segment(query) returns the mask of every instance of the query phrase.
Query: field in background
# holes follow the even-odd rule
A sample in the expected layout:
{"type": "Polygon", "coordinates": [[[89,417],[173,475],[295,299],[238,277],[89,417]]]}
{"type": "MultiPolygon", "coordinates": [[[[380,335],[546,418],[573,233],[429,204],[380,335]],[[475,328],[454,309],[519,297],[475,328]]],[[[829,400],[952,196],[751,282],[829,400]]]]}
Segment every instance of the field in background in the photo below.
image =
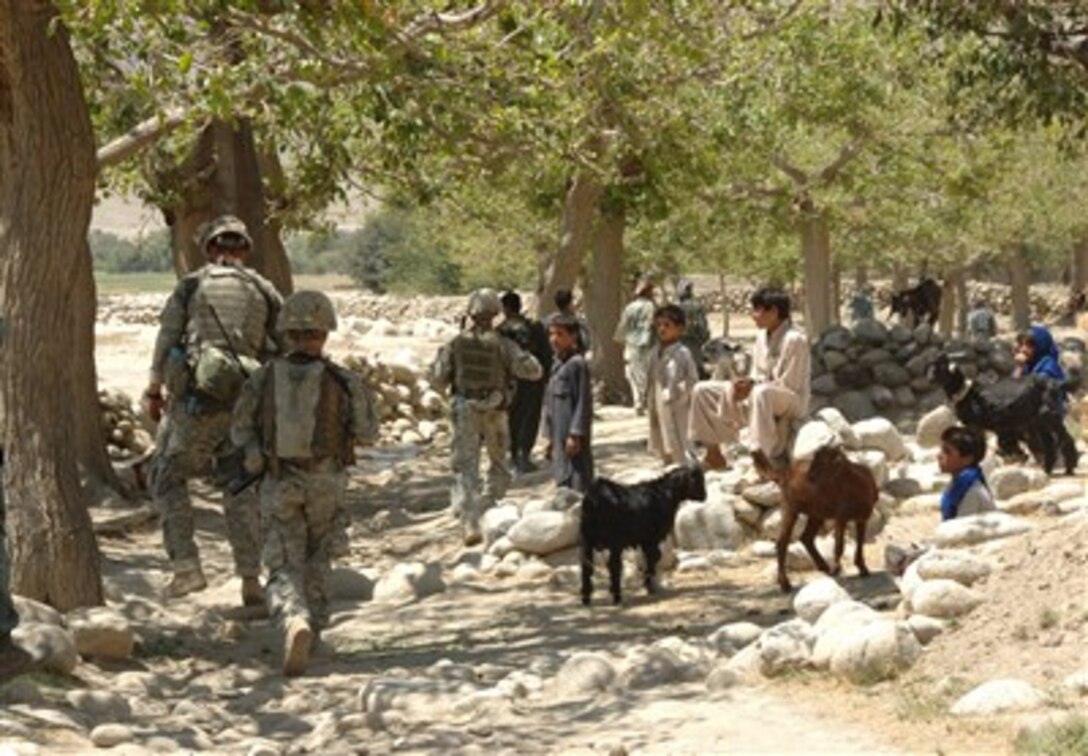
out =
{"type": "MultiPolygon", "coordinates": [[[[178,281],[173,273],[130,273],[120,274],[95,272],[95,279],[99,295],[110,295],[152,293],[169,293],[178,281]]],[[[349,276],[340,274],[326,274],[322,275],[300,275],[295,277],[295,289],[316,289],[325,291],[352,288],[356,285],[349,276]]]]}

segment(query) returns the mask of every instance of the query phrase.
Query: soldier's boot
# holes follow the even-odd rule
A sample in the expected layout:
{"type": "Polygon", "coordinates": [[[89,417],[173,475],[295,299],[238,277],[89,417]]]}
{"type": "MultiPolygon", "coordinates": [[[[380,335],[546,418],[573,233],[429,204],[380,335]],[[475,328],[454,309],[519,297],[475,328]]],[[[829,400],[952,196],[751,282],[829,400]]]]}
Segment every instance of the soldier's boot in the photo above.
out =
{"type": "Polygon", "coordinates": [[[242,585],[241,590],[243,605],[249,607],[264,606],[266,602],[266,596],[258,578],[254,576],[244,576],[242,579],[242,585]]]}
{"type": "Polygon", "coordinates": [[[175,563],[173,576],[166,588],[166,595],[170,598],[177,598],[202,590],[207,587],[207,582],[201,568],[199,561],[193,560],[186,560],[175,563]]]}
{"type": "Polygon", "coordinates": [[[285,676],[297,676],[304,672],[311,650],[314,635],[309,623],[301,617],[292,617],[285,623],[285,634],[283,672],[285,676]]]}
{"type": "Polygon", "coordinates": [[[12,641],[9,635],[0,636],[0,681],[5,681],[35,669],[37,665],[33,657],[27,652],[12,641]]]}

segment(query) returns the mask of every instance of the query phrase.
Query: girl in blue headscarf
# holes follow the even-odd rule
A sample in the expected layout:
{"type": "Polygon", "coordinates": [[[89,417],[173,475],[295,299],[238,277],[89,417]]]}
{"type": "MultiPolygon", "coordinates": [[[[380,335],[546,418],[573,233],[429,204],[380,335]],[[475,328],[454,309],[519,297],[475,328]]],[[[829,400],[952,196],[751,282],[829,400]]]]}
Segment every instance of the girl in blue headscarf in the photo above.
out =
{"type": "MultiPolygon", "coordinates": [[[[1027,375],[1043,375],[1064,384],[1066,380],[1066,375],[1060,364],[1059,350],[1049,330],[1042,325],[1036,325],[1018,335],[1015,359],[1017,365],[1015,377],[1023,377],[1027,375]]],[[[1064,417],[1066,407],[1065,396],[1063,391],[1059,411],[1064,417]]]]}

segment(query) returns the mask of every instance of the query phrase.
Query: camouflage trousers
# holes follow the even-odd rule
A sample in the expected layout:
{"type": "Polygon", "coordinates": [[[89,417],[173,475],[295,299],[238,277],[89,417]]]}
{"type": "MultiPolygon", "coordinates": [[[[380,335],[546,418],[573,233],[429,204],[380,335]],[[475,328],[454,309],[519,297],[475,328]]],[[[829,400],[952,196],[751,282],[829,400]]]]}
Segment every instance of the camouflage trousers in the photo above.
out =
{"type": "Polygon", "coordinates": [[[336,462],[330,460],[327,471],[306,472],[284,466],[278,479],[265,478],[260,490],[262,517],[267,529],[263,552],[263,562],[270,576],[266,587],[270,611],[282,623],[292,617],[302,617],[316,629],[327,626],[329,619],[328,581],[331,570],[330,548],[338,526],[337,519],[344,506],[347,477],[336,462]]]}
{"type": "Polygon", "coordinates": [[[453,429],[451,457],[454,482],[451,491],[451,507],[464,523],[476,524],[484,511],[504,496],[512,480],[512,474],[509,467],[510,442],[507,412],[503,409],[481,409],[462,397],[454,397],[452,412],[453,416],[453,429]],[[486,482],[481,491],[480,470],[481,446],[486,448],[489,464],[486,482]]]}
{"type": "Polygon", "coordinates": [[[6,540],[6,534],[4,523],[6,511],[2,486],[0,484],[0,640],[8,636],[18,623],[19,618],[13,604],[10,589],[10,564],[7,557],[6,540]]]}
{"type": "Polygon", "coordinates": [[[159,428],[156,456],[151,470],[151,490],[156,505],[162,515],[164,542],[169,557],[174,566],[199,565],[199,554],[194,535],[195,516],[188,488],[188,480],[212,475],[223,496],[228,539],[232,549],[237,573],[244,577],[260,576],[260,512],[257,494],[252,485],[236,497],[227,493],[225,487],[236,463],[235,450],[229,439],[231,413],[227,410],[189,415],[180,404],[175,404],[159,428]]]}

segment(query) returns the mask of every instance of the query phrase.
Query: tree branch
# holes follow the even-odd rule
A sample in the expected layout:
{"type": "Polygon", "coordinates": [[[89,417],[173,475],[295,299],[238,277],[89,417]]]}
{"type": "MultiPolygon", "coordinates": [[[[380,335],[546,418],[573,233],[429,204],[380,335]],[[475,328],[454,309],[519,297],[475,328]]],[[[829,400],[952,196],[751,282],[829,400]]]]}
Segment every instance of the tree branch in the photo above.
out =
{"type": "Polygon", "coordinates": [[[832,182],[846,165],[854,159],[862,151],[865,141],[865,137],[863,136],[848,143],[842,147],[839,154],[835,160],[824,168],[818,175],[821,183],[826,185],[832,182]]]}
{"type": "Polygon", "coordinates": [[[807,173],[788,162],[782,155],[775,155],[772,159],[772,164],[798,185],[804,186],[809,183],[809,177],[807,173]]]}
{"type": "Polygon", "coordinates": [[[98,171],[117,165],[132,157],[186,123],[189,110],[179,107],[154,116],[142,122],[125,134],[111,141],[99,148],[96,155],[98,171]]]}

